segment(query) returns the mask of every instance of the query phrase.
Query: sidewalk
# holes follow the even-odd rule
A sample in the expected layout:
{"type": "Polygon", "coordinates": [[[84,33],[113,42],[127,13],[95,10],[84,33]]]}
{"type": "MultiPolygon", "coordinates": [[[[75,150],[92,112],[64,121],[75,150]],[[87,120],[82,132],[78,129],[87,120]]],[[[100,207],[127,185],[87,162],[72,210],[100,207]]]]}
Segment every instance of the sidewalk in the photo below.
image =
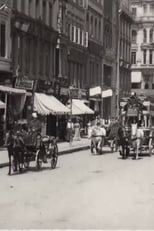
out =
{"type": "MultiPolygon", "coordinates": [[[[71,145],[67,142],[63,142],[59,143],[58,144],[59,155],[69,154],[75,152],[88,149],[90,148],[90,140],[87,138],[83,138],[79,141],[73,141],[71,145]]],[[[7,166],[8,166],[8,154],[6,148],[0,148],[0,168],[7,166]]]]}

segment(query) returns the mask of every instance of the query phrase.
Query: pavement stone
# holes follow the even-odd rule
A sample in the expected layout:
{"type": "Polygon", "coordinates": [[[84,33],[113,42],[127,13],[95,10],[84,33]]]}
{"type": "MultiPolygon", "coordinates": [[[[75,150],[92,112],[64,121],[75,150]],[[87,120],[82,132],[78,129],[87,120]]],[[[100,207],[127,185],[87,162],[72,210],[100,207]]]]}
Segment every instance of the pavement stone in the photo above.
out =
{"type": "MultiPolygon", "coordinates": [[[[73,141],[71,145],[69,142],[62,142],[58,143],[59,156],[60,155],[68,154],[82,150],[85,150],[90,148],[90,140],[87,138],[82,138],[81,140],[77,141],[73,141]]],[[[0,168],[8,166],[8,156],[7,149],[5,148],[0,148],[0,168]]]]}

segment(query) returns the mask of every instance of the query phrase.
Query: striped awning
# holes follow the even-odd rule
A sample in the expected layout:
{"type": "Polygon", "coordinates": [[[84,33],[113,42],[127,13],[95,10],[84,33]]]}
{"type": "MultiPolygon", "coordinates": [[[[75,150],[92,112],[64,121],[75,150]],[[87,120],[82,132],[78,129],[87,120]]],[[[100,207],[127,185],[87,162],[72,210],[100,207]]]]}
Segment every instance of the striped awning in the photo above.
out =
{"type": "Polygon", "coordinates": [[[48,95],[41,93],[35,93],[34,98],[34,110],[38,112],[39,114],[46,115],[52,114],[59,115],[66,114],[70,113],[70,110],[57,99],[53,96],[52,95],[48,95]]]}

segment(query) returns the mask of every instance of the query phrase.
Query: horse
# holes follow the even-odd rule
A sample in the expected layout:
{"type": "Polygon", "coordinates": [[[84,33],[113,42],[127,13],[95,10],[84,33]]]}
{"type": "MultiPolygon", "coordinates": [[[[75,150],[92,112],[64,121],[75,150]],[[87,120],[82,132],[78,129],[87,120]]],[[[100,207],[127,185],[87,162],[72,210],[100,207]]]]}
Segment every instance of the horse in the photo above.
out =
{"type": "Polygon", "coordinates": [[[144,133],[142,129],[140,128],[138,128],[137,124],[132,124],[131,129],[131,139],[132,147],[134,151],[135,157],[135,159],[138,159],[139,153],[139,151],[141,147],[144,136],[144,133]]]}
{"type": "Polygon", "coordinates": [[[9,163],[9,170],[8,175],[11,175],[11,166],[13,167],[13,171],[17,171],[19,169],[20,172],[22,172],[22,169],[24,161],[24,143],[22,138],[19,133],[15,134],[13,130],[10,130],[7,135],[7,139],[6,141],[8,153],[9,163]]]}
{"type": "Polygon", "coordinates": [[[119,124],[117,135],[117,143],[119,148],[119,152],[123,159],[124,159],[128,158],[130,150],[129,149],[129,138],[126,132],[126,130],[123,126],[119,124]]]}
{"type": "Polygon", "coordinates": [[[95,154],[99,153],[100,155],[102,152],[102,148],[104,144],[105,140],[106,133],[106,129],[105,128],[98,125],[94,126],[92,126],[89,132],[89,136],[88,136],[91,140],[91,151],[93,154],[93,150],[95,154]]]}

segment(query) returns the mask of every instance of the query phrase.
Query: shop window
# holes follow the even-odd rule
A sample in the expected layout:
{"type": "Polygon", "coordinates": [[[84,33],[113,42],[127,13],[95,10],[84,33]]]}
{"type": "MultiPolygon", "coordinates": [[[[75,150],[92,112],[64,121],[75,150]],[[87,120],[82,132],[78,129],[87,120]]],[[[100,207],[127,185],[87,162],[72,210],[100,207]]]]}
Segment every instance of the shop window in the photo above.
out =
{"type": "Polygon", "coordinates": [[[149,89],[149,83],[145,83],[145,89],[149,89]]]}

